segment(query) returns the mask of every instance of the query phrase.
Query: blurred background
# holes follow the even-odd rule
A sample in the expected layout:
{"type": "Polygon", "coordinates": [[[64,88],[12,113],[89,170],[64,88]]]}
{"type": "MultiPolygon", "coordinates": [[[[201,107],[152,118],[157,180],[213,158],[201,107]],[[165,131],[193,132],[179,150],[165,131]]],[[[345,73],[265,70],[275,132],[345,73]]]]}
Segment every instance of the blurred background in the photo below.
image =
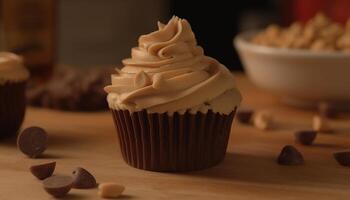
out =
{"type": "Polygon", "coordinates": [[[139,35],[148,33],[156,29],[156,24],[158,20],[165,22],[173,15],[188,19],[196,35],[198,42],[204,49],[207,55],[216,58],[232,70],[243,70],[232,44],[233,37],[239,32],[245,30],[262,28],[271,23],[277,23],[281,25],[287,25],[296,20],[304,22],[321,10],[334,20],[343,23],[350,15],[350,0],[268,0],[264,1],[258,0],[228,1],[220,0],[200,2],[183,0],[147,0],[143,1],[127,0],[0,0],[1,9],[0,22],[0,49],[11,51],[24,55],[26,59],[26,63],[34,74],[48,75],[53,68],[59,64],[79,67],[120,65],[120,60],[129,56],[131,47],[136,46],[139,35]]]}

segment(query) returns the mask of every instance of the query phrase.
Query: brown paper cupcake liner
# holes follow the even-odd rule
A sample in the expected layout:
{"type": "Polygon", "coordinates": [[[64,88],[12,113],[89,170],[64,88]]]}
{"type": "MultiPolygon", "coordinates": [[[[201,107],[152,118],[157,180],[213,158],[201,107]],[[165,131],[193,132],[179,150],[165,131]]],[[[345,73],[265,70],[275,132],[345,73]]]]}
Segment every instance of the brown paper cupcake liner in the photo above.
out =
{"type": "Polygon", "coordinates": [[[11,136],[15,136],[23,121],[25,113],[26,102],[25,97],[25,93],[26,83],[24,80],[23,82],[13,83],[6,83],[0,86],[0,138],[10,137],[11,136]]]}
{"type": "Polygon", "coordinates": [[[112,110],[113,116],[117,131],[122,154],[125,161],[132,166],[141,169],[153,171],[190,171],[208,168],[217,164],[223,159],[225,155],[232,123],[236,111],[234,111],[227,115],[212,112],[211,110],[205,114],[198,112],[194,114],[187,112],[184,114],[175,113],[171,116],[165,113],[161,114],[148,114],[145,110],[131,113],[126,110],[112,110]]]}

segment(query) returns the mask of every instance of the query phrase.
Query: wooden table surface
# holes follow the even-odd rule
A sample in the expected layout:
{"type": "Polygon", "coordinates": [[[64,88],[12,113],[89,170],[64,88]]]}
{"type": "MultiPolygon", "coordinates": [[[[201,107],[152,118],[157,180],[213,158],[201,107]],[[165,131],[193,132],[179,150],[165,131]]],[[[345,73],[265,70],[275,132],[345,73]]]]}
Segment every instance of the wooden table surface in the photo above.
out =
{"type": "MultiPolygon", "coordinates": [[[[276,164],[275,160],[282,147],[287,144],[294,144],[293,131],[297,129],[310,128],[313,111],[306,111],[288,107],[280,103],[278,99],[254,87],[242,74],[237,74],[237,84],[242,92],[244,99],[243,106],[247,106],[257,109],[269,109],[274,114],[276,121],[276,129],[269,131],[263,131],[235,122],[233,127],[226,158],[221,164],[210,169],[195,172],[178,174],[149,172],[135,169],[124,163],[121,156],[114,127],[110,113],[75,113],[54,111],[29,107],[23,127],[36,125],[45,128],[49,134],[49,147],[44,157],[40,159],[31,159],[27,158],[17,150],[13,140],[0,141],[0,200],[32,200],[53,199],[43,189],[40,182],[30,174],[28,169],[30,165],[50,161],[57,161],[56,174],[70,174],[73,168],[80,166],[90,170],[96,177],[99,182],[113,181],[126,186],[124,196],[120,199],[189,199],[193,200],[218,199],[252,200],[279,199],[350,199],[350,168],[339,166],[332,156],[333,152],[350,148],[350,119],[343,118],[335,121],[331,121],[331,125],[336,127],[336,133],[319,135],[314,146],[306,146],[294,145],[303,153],[306,163],[302,166],[281,166],[276,164]]],[[[79,190],[73,189],[65,199],[100,199],[97,195],[97,189],[87,190],[79,190]]]]}

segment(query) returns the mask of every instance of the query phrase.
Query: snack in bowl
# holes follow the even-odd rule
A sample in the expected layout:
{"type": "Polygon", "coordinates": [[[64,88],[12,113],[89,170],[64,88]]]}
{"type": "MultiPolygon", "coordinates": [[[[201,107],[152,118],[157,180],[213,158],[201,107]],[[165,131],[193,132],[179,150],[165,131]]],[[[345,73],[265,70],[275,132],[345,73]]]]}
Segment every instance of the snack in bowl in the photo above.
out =
{"type": "Polygon", "coordinates": [[[237,50],[245,70],[248,76],[257,86],[270,92],[280,97],[283,102],[289,105],[305,108],[317,108],[321,101],[338,111],[346,110],[350,109],[350,79],[348,79],[350,58],[348,51],[350,34],[350,21],[344,26],[331,21],[322,15],[318,15],[303,26],[297,22],[287,28],[273,26],[263,31],[250,31],[241,33],[234,38],[234,45],[237,50]]]}
{"type": "Polygon", "coordinates": [[[251,39],[251,43],[262,45],[281,48],[302,49],[308,49],[312,51],[337,51],[350,52],[350,18],[347,22],[346,26],[344,27],[340,24],[332,21],[323,14],[319,13],[315,17],[311,19],[304,25],[299,22],[295,22],[291,25],[289,27],[283,28],[273,24],[269,26],[263,31],[259,33],[251,39]]]}
{"type": "Polygon", "coordinates": [[[27,69],[23,66],[22,58],[12,53],[8,52],[0,52],[0,131],[0,138],[15,136],[21,125],[24,118],[26,105],[25,91],[27,79],[29,78],[29,73],[27,69]]]}
{"type": "Polygon", "coordinates": [[[123,60],[124,67],[112,76],[112,84],[104,88],[108,93],[107,100],[112,111],[119,138],[123,158],[129,165],[142,169],[156,171],[191,171],[210,167],[217,164],[224,158],[233,119],[236,110],[241,100],[241,95],[235,86],[233,76],[227,68],[211,57],[205,56],[202,48],[197,43],[189,23],[184,19],[174,17],[166,24],[158,23],[159,30],[146,35],[142,35],[139,39],[139,46],[131,49],[131,58],[123,60]]]}

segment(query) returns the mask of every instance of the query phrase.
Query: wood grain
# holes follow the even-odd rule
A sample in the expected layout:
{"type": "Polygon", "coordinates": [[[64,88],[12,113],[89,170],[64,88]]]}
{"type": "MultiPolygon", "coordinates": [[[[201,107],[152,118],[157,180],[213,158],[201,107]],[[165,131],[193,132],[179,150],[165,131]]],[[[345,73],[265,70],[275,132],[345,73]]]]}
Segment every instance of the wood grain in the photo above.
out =
{"type": "MultiPolygon", "coordinates": [[[[113,181],[126,186],[125,194],[121,199],[233,199],[237,200],[292,199],[350,199],[350,169],[338,165],[332,156],[333,152],[350,148],[350,120],[345,117],[336,121],[331,121],[331,125],[336,127],[336,133],[319,135],[314,146],[310,147],[295,145],[303,154],[306,161],[305,166],[280,166],[276,164],[275,159],[282,147],[287,144],[294,144],[293,133],[297,129],[310,128],[313,111],[306,111],[288,107],[280,103],[278,99],[256,88],[242,75],[237,75],[237,83],[243,94],[244,98],[243,106],[247,106],[257,109],[268,109],[272,111],[276,120],[276,129],[269,131],[263,131],[235,122],[230,139],[228,152],[224,162],[213,168],[195,172],[178,174],[147,172],[130,167],[122,160],[117,141],[116,133],[110,113],[74,113],[54,111],[29,107],[23,127],[35,125],[45,128],[50,133],[49,148],[42,159],[28,159],[16,149],[15,140],[0,141],[0,200],[12,200],[23,199],[30,200],[53,199],[41,188],[41,183],[32,176],[28,169],[30,165],[53,160],[57,161],[56,173],[63,174],[69,174],[75,167],[80,166],[90,170],[96,177],[98,182],[113,181]]],[[[74,190],[64,199],[100,199],[97,195],[97,189],[87,190],[74,190]]]]}

